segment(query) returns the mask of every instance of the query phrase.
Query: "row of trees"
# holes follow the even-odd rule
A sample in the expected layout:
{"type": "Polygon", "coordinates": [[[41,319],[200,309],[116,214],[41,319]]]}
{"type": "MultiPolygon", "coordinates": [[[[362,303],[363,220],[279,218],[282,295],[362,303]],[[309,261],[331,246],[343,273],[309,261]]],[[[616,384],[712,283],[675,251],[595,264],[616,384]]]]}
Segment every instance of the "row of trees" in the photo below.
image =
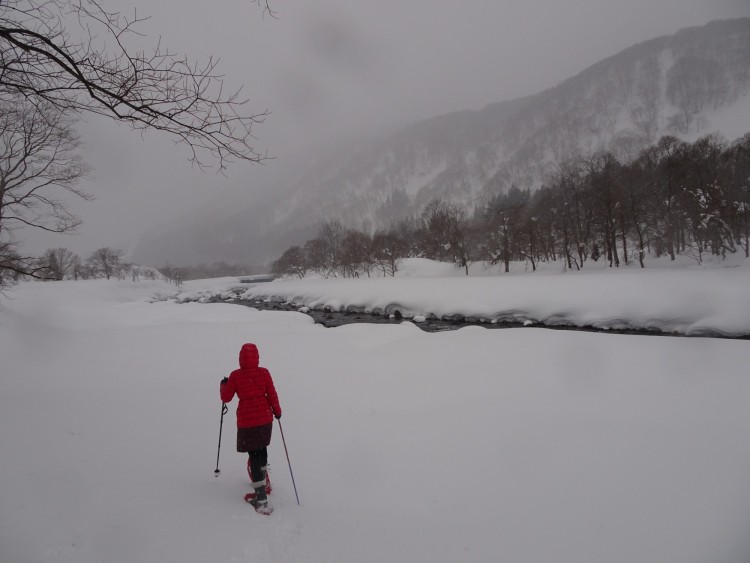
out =
{"type": "Polygon", "coordinates": [[[468,272],[470,264],[479,261],[503,264],[507,273],[511,261],[526,261],[534,270],[540,262],[563,260],[570,269],[581,269],[587,261],[605,259],[611,268],[636,261],[644,268],[646,256],[688,254],[700,262],[706,254],[721,256],[739,251],[750,257],[750,133],[730,144],[714,133],[690,143],[668,136],[640,153],[636,159],[625,164],[606,151],[562,163],[535,193],[513,187],[470,215],[465,210],[449,202],[434,199],[419,216],[372,235],[345,228],[338,220],[323,224],[316,238],[286,250],[273,266],[274,274],[303,276],[310,270],[325,276],[369,276],[374,270],[386,275],[394,275],[398,258],[421,257],[456,263],[468,272]]]}
{"type": "Polygon", "coordinates": [[[302,246],[293,246],[286,250],[278,260],[273,263],[271,272],[277,275],[295,275],[302,279],[309,270],[327,277],[339,275],[358,278],[361,272],[369,276],[375,271],[385,276],[389,275],[393,276],[397,270],[397,263],[400,258],[411,255],[409,239],[410,232],[407,221],[401,224],[402,231],[398,229],[386,232],[377,232],[373,236],[351,229],[347,229],[338,221],[330,221],[322,225],[316,238],[308,241],[302,246]]]}
{"type": "Polygon", "coordinates": [[[36,277],[47,281],[74,280],[81,280],[101,278],[131,279],[137,282],[141,279],[153,280],[158,278],[179,286],[186,280],[238,275],[242,275],[248,272],[247,266],[217,262],[209,265],[201,264],[197,266],[179,267],[168,263],[156,269],[133,264],[124,260],[125,253],[121,250],[104,247],[95,251],[85,260],[67,248],[51,248],[34,261],[37,272],[36,277]]]}
{"type": "Polygon", "coordinates": [[[123,261],[124,254],[122,250],[105,247],[96,250],[85,260],[75,253],[64,247],[49,248],[41,257],[36,259],[37,278],[54,281],[103,278],[109,279],[113,278],[124,279],[129,276],[137,280],[142,276],[154,279],[155,275],[154,271],[123,261]]]}
{"type": "Polygon", "coordinates": [[[258,273],[264,273],[267,271],[265,266],[239,263],[230,263],[223,261],[218,261],[211,263],[201,263],[196,265],[184,266],[175,266],[168,263],[159,267],[158,270],[168,281],[179,284],[183,281],[201,279],[236,276],[250,275],[258,273]]]}
{"type": "Polygon", "coordinates": [[[161,279],[179,286],[186,280],[247,275],[257,272],[266,271],[265,268],[221,261],[213,263],[179,267],[168,263],[156,269],[142,266],[128,262],[124,258],[125,254],[122,250],[105,247],[98,249],[84,260],[77,254],[67,248],[59,247],[47,249],[41,257],[25,259],[27,269],[30,263],[35,273],[31,277],[19,269],[15,270],[10,267],[4,269],[0,268],[0,275],[11,276],[6,282],[14,282],[23,279],[35,278],[47,281],[80,280],[102,278],[131,279],[135,281],[161,279]]]}

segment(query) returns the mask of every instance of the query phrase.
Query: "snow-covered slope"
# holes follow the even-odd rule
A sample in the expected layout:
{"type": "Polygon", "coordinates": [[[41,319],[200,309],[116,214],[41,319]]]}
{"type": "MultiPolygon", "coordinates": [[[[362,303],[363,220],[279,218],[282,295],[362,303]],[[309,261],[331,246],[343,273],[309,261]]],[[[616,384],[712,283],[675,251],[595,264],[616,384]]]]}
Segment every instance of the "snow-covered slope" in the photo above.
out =
{"type": "Polygon", "coordinates": [[[232,213],[219,217],[214,214],[199,215],[158,238],[146,236],[134,258],[147,261],[158,255],[175,262],[175,255],[192,256],[192,262],[221,259],[261,261],[276,258],[285,248],[308,239],[321,221],[335,219],[365,232],[419,213],[433,197],[453,201],[471,210],[513,185],[522,188],[536,188],[555,164],[575,155],[606,149],[627,160],[666,133],[689,139],[719,130],[731,141],[750,131],[747,109],[750,105],[750,18],[714,22],[636,45],[537,95],[490,105],[479,111],[463,111],[419,122],[379,141],[346,149],[327,159],[317,159],[284,184],[274,186],[278,197],[234,206],[232,213]]]}
{"type": "MultiPolygon", "coordinates": [[[[665,338],[550,331],[528,328],[505,330],[466,329],[429,335],[410,323],[395,326],[355,325],[325,330],[300,313],[266,313],[239,306],[151,300],[175,291],[163,284],[99,281],[22,284],[0,303],[0,561],[82,563],[380,562],[384,561],[590,563],[614,560],[643,563],[745,562],[750,556],[750,493],[746,483],[750,471],[747,342],[697,338],[665,338]],[[225,420],[219,478],[214,477],[220,414],[218,381],[235,367],[240,346],[247,341],[258,343],[262,362],[274,376],[284,412],[282,422],[302,506],[297,506],[277,427],[270,447],[275,513],[270,517],[258,516],[241,498],[250,489],[243,455],[234,452],[233,403],[225,420]]],[[[694,308],[694,296],[675,285],[674,315],[694,308]]],[[[229,280],[186,283],[185,291],[197,292],[226,285],[229,280]]]]}

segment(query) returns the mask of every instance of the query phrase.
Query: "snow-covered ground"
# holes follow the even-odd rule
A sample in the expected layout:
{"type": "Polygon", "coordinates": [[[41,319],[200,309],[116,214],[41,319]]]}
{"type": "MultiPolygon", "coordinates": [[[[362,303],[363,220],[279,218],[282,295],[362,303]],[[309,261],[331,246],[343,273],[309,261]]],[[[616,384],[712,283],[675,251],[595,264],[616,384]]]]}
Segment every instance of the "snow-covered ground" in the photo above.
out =
{"type": "MultiPolygon", "coordinates": [[[[613,335],[526,328],[494,331],[476,327],[429,335],[414,325],[352,325],[326,330],[301,313],[262,312],[238,306],[150,301],[175,289],[159,282],[102,281],[26,283],[14,288],[0,303],[0,562],[153,563],[459,561],[671,563],[746,562],[750,557],[750,486],[748,341],[613,335]],[[241,499],[249,489],[244,455],[234,452],[234,403],[224,423],[220,477],[214,477],[220,413],[217,382],[236,366],[238,350],[243,342],[255,342],[274,377],[284,412],[282,421],[302,505],[297,506],[278,427],[270,448],[275,514],[263,518],[241,499]]],[[[587,317],[684,319],[684,326],[742,327],[748,324],[747,267],[581,273],[444,278],[408,276],[376,283],[362,279],[360,293],[346,283],[314,281],[289,282],[297,293],[371,305],[399,286],[448,311],[472,305],[483,314],[498,312],[503,293],[514,293],[527,304],[546,295],[545,307],[587,317]],[[491,282],[508,289],[494,293],[480,285],[491,282]]],[[[228,287],[230,279],[187,283],[183,295],[228,287]]]]}
{"type": "MultiPolygon", "coordinates": [[[[532,273],[523,271],[523,266],[515,263],[511,274],[499,274],[499,268],[476,263],[468,278],[461,267],[420,259],[405,259],[395,278],[321,279],[288,279],[262,284],[253,284],[240,295],[245,299],[280,300],[316,308],[329,307],[336,311],[354,307],[370,311],[392,312],[398,310],[406,317],[418,319],[433,315],[439,318],[459,315],[492,321],[519,321],[534,324],[588,326],[601,329],[640,329],[690,335],[750,336],[750,261],[735,255],[733,260],[702,266],[684,256],[674,264],[667,259],[650,261],[647,270],[634,266],[618,269],[607,268],[601,263],[580,271],[560,272],[560,263],[541,265],[545,269],[532,273]]],[[[232,288],[242,287],[235,277],[191,284],[176,297],[182,301],[203,300],[214,294],[234,295],[232,288]]]]}

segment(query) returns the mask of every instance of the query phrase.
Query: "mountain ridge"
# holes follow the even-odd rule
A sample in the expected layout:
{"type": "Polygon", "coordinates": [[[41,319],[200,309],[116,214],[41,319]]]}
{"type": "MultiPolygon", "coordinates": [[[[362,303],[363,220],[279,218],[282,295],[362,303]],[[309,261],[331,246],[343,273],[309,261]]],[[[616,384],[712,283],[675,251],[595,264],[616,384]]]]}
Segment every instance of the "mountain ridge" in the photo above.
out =
{"type": "MultiPolygon", "coordinates": [[[[529,96],[492,103],[479,110],[462,110],[415,122],[387,136],[320,161],[298,173],[298,178],[277,185],[278,197],[271,196],[261,205],[236,206],[231,214],[219,218],[195,214],[191,226],[180,225],[157,236],[145,236],[134,252],[134,259],[154,262],[156,254],[175,255],[173,262],[193,263],[218,260],[264,262],[274,259],[286,248],[310,238],[322,221],[333,219],[367,232],[417,214],[432,198],[446,199],[471,211],[513,186],[535,190],[561,161],[607,149],[625,161],[666,133],[689,139],[712,131],[711,113],[733,107],[750,98],[750,18],[714,21],[641,42],[599,61],[552,87],[529,96]],[[178,245],[190,247],[178,253],[178,245]]],[[[750,122],[744,123],[744,131],[722,133],[738,136],[750,129],[750,122]]]]}

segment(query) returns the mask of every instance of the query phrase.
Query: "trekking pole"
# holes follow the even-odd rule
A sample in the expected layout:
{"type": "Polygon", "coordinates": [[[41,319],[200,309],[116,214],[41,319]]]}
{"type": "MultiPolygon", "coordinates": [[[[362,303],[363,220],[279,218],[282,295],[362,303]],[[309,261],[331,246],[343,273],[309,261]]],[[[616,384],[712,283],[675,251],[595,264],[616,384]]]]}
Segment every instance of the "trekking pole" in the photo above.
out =
{"type": "Polygon", "coordinates": [[[283,431],[283,428],[280,421],[280,418],[277,418],[279,425],[286,455],[290,471],[290,473],[295,493],[297,504],[300,505],[299,497],[297,491],[292,469],[286,444],[283,431]]]}
{"type": "Polygon", "coordinates": [[[219,438],[217,456],[217,462],[215,472],[215,477],[218,477],[220,473],[219,465],[219,461],[221,441],[223,425],[223,421],[224,415],[228,412],[228,408],[225,403],[222,403],[220,426],[219,438]]]}

